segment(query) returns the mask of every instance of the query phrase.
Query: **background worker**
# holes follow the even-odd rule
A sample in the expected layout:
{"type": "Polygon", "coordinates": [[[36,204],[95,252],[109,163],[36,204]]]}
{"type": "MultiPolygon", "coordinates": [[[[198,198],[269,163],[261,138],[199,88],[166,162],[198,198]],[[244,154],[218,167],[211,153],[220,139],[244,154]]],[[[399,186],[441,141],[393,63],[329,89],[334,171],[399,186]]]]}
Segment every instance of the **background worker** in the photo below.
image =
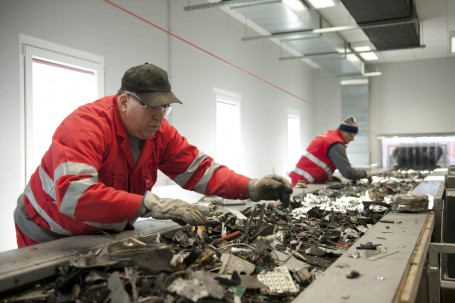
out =
{"type": "Polygon", "coordinates": [[[338,129],[330,130],[315,137],[306,150],[305,154],[301,157],[293,171],[289,175],[291,179],[291,184],[295,187],[300,180],[306,183],[323,183],[332,180],[332,174],[337,168],[343,177],[348,179],[355,180],[363,178],[371,179],[371,172],[364,170],[356,169],[352,167],[346,153],[346,146],[349,142],[353,141],[355,136],[358,132],[358,126],[354,117],[350,117],[345,120],[339,125],[338,129]]]}
{"type": "Polygon", "coordinates": [[[129,227],[139,217],[152,217],[156,219],[171,219],[180,224],[202,225],[206,223],[204,215],[194,205],[178,199],[162,198],[150,192],[157,179],[158,169],[182,187],[202,194],[234,199],[269,200],[281,200],[284,205],[288,205],[292,191],[290,183],[282,176],[268,175],[261,179],[252,179],[236,173],[225,166],[221,165],[189,143],[164,117],[171,109],[171,103],[182,103],[172,92],[166,71],[152,64],[144,64],[127,69],[121,81],[121,87],[116,96],[108,96],[82,106],[66,117],[55,131],[50,146],[19,199],[14,215],[18,248],[74,235],[107,232],[119,232],[129,227]]]}

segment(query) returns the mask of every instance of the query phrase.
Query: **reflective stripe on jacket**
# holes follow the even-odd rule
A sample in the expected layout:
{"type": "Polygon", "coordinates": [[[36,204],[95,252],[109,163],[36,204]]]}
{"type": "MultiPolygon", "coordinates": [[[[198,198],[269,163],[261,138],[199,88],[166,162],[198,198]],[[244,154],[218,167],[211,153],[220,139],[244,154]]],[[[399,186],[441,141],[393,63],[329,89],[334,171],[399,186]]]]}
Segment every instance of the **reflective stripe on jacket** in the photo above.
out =
{"type": "Polygon", "coordinates": [[[307,183],[323,183],[332,175],[336,168],[328,156],[329,147],[336,143],[344,143],[339,130],[330,130],[317,136],[310,144],[307,148],[306,153],[301,157],[293,171],[288,175],[290,176],[292,185],[294,186],[301,180],[307,183]]]}
{"type": "MultiPolygon", "coordinates": [[[[151,139],[145,140],[139,158],[135,163],[127,133],[122,121],[115,96],[108,96],[80,107],[63,120],[55,132],[50,147],[43,157],[40,165],[32,176],[25,190],[24,207],[29,219],[38,225],[60,236],[91,233],[96,233],[102,230],[111,231],[122,231],[128,223],[136,221],[142,202],[144,192],[151,189],[156,182],[158,169],[184,188],[208,195],[216,195],[234,199],[247,199],[247,186],[250,179],[214,162],[212,158],[199,151],[195,146],[189,144],[165,118],[160,128],[151,139]]],[[[16,224],[32,239],[40,237],[31,233],[22,216],[15,216],[16,224]]]]}

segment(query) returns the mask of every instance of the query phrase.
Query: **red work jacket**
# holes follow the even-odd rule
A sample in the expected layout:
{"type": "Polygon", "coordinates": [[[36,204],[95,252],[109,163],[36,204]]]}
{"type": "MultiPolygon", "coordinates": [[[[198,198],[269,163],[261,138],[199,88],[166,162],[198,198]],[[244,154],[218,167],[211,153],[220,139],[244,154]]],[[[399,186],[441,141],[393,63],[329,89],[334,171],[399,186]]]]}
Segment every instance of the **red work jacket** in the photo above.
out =
{"type": "Polygon", "coordinates": [[[310,144],[307,148],[306,153],[301,157],[293,171],[289,175],[291,178],[292,185],[295,186],[300,179],[306,183],[323,183],[332,175],[336,168],[329,158],[328,153],[330,146],[336,143],[344,143],[339,130],[330,130],[317,136],[310,144]]]}
{"type": "MultiPolygon", "coordinates": [[[[58,235],[64,236],[99,232],[101,230],[119,231],[124,229],[128,222],[135,221],[138,216],[144,193],[152,188],[156,181],[158,169],[185,189],[196,191],[203,194],[235,199],[247,199],[247,186],[250,179],[214,162],[212,158],[199,151],[195,146],[189,144],[165,118],[160,128],[152,138],[145,140],[139,157],[135,165],[128,134],[121,119],[116,97],[108,96],[78,108],[66,118],[56,130],[50,147],[43,157],[40,165],[32,176],[24,192],[25,196],[22,207],[26,210],[25,216],[41,227],[58,235]]],[[[43,242],[37,227],[36,232],[27,232],[28,237],[38,242],[43,242]]],[[[23,225],[15,215],[15,221],[21,230],[31,230],[23,225]]]]}

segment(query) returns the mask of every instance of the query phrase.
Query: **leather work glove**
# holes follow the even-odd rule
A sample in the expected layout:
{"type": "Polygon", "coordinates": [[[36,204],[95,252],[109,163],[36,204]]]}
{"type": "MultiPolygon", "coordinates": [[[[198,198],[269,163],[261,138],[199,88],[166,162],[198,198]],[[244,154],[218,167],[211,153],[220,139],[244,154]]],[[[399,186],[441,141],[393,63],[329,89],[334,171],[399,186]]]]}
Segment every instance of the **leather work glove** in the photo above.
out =
{"type": "Polygon", "coordinates": [[[148,215],[155,219],[170,219],[182,226],[188,224],[195,226],[204,225],[206,224],[206,219],[203,213],[198,209],[196,205],[189,203],[179,199],[165,198],[161,198],[151,192],[147,192],[144,198],[143,204],[146,209],[148,215]]]}
{"type": "Polygon", "coordinates": [[[280,200],[285,208],[289,206],[290,200],[290,194],[293,192],[292,187],[289,181],[283,177],[273,174],[271,174],[266,176],[261,179],[253,179],[249,181],[248,188],[248,195],[251,200],[256,202],[262,200],[280,200]]]}
{"type": "Polygon", "coordinates": [[[331,176],[329,179],[329,181],[333,182],[337,182],[341,183],[342,181],[339,177],[335,176],[331,176]]]}

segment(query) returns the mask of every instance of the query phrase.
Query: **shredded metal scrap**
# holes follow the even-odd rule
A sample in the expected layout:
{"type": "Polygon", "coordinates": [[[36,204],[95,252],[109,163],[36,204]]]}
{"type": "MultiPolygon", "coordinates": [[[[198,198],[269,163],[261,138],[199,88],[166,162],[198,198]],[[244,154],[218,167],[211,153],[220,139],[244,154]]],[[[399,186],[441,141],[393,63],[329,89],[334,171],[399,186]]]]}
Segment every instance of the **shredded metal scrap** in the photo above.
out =
{"type": "MultiPolygon", "coordinates": [[[[76,257],[70,265],[58,268],[55,279],[38,284],[32,289],[4,298],[3,302],[209,302],[290,302],[325,270],[388,212],[395,195],[406,193],[416,186],[425,176],[425,172],[407,171],[396,171],[380,176],[375,176],[372,184],[361,182],[350,184],[333,184],[317,192],[294,196],[291,202],[292,208],[285,209],[273,202],[258,204],[239,210],[221,212],[206,205],[208,224],[204,227],[182,229],[148,239],[131,239],[105,247],[95,253],[76,257]]],[[[377,244],[368,243],[358,246],[364,249],[376,248],[377,244]]],[[[357,273],[353,270],[348,278],[355,278],[357,273]]]]}

